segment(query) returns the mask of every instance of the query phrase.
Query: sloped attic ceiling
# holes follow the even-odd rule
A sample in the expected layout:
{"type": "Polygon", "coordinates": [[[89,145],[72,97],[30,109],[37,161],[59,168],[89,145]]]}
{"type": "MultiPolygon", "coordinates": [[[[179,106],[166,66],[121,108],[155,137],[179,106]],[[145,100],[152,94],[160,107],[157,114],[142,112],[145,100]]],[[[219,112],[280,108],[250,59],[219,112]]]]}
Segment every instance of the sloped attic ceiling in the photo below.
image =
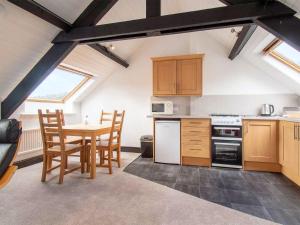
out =
{"type": "MultiPolygon", "coordinates": [[[[52,39],[57,35],[60,30],[54,26],[8,2],[4,0],[0,0],[0,24],[1,28],[0,45],[1,53],[0,70],[0,98],[5,98],[9,92],[13,89],[46,52],[50,48],[52,39]]],[[[97,76],[106,76],[120,66],[109,60],[93,50],[86,46],[79,46],[67,57],[64,63],[73,64],[86,70],[88,69],[97,76]]],[[[113,8],[108,12],[100,23],[108,23],[120,21],[136,19],[145,17],[145,0],[119,0],[113,8]]],[[[74,0],[70,1],[60,0],[51,1],[49,0],[36,0],[37,2],[71,23],[74,21],[92,0],[74,0]]],[[[191,0],[162,0],[162,15],[168,14],[224,6],[219,0],[203,0],[199,1],[191,0]]],[[[121,42],[115,42],[116,50],[114,52],[130,62],[130,55],[142,44],[142,40],[136,40],[129,43],[121,42]]],[[[216,39],[219,37],[225,38],[221,42],[229,46],[233,46],[235,40],[230,33],[226,34],[219,29],[220,33],[212,34],[216,39]]],[[[296,0],[282,0],[285,2],[298,9],[300,8],[300,1],[296,0]]],[[[108,45],[112,43],[104,43],[108,45]]]]}

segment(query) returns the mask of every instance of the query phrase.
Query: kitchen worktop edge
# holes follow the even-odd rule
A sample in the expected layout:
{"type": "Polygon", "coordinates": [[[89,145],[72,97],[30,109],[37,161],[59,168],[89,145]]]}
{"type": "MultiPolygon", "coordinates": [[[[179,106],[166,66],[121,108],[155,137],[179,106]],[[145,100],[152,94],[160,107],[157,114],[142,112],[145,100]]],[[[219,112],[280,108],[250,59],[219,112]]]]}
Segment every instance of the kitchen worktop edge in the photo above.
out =
{"type": "MultiPolygon", "coordinates": [[[[209,115],[149,115],[146,117],[150,118],[159,119],[209,119],[212,117],[209,115]]],[[[300,122],[300,118],[289,118],[281,116],[242,116],[242,119],[245,120],[268,120],[283,121],[296,122],[300,122]]]]}

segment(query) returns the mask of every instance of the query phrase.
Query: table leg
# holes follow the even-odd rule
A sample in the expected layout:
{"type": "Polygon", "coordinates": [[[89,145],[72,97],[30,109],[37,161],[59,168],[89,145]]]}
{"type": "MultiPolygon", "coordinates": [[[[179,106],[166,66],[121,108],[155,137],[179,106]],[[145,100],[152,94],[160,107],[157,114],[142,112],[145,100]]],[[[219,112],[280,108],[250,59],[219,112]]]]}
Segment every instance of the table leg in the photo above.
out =
{"type": "Polygon", "coordinates": [[[96,175],[96,137],[97,136],[93,135],[91,137],[91,166],[90,175],[92,179],[95,179],[96,175]]]}
{"type": "Polygon", "coordinates": [[[87,149],[86,147],[85,136],[82,136],[82,141],[83,151],[81,151],[80,156],[81,162],[83,165],[81,167],[81,173],[84,173],[85,172],[86,160],[87,160],[86,157],[86,149],[87,149]]]}

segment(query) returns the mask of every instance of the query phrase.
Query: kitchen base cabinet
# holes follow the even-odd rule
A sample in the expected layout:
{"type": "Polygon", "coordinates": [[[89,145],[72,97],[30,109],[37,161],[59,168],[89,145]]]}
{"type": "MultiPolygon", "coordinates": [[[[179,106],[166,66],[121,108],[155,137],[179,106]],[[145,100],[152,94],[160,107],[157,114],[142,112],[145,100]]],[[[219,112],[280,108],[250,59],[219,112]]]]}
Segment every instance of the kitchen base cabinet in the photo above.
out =
{"type": "Polygon", "coordinates": [[[258,171],[275,172],[281,172],[281,165],[277,163],[272,163],[260,162],[256,162],[244,161],[244,165],[243,166],[244,170],[251,171],[258,171]]]}
{"type": "Polygon", "coordinates": [[[211,137],[210,132],[211,134],[210,119],[181,119],[181,150],[182,164],[185,165],[209,166],[211,166],[210,141],[211,137]]]}
{"type": "Polygon", "coordinates": [[[211,165],[211,159],[209,158],[190,157],[182,156],[182,165],[199,166],[205,166],[210,167],[211,165]]]}
{"type": "Polygon", "coordinates": [[[277,172],[281,172],[281,167],[278,161],[277,135],[277,121],[261,120],[245,120],[243,123],[243,151],[244,169],[247,170],[266,171],[277,172]]]}
{"type": "Polygon", "coordinates": [[[284,121],[282,125],[283,132],[280,138],[281,141],[283,146],[282,146],[280,154],[282,155],[281,164],[282,162],[282,173],[294,182],[300,185],[300,153],[299,155],[300,147],[300,127],[299,129],[300,124],[292,122],[284,121]]]}

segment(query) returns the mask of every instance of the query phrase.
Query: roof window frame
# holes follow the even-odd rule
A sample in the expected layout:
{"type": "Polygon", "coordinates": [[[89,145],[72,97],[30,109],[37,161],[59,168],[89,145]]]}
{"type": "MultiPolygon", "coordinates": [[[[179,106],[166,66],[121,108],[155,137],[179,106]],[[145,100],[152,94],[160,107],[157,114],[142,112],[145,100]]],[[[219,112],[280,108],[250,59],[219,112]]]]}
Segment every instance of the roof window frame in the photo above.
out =
{"type": "Polygon", "coordinates": [[[77,85],[62,99],[52,99],[34,98],[30,97],[25,101],[32,102],[51,103],[60,103],[64,104],[68,100],[78,91],[94,76],[86,72],[80,71],[82,70],[72,68],[72,67],[65,64],[61,64],[56,68],[58,69],[74,73],[78,75],[80,75],[84,77],[84,79],[77,85]]]}
{"type": "Polygon", "coordinates": [[[278,46],[283,43],[283,41],[279,39],[276,38],[265,48],[263,50],[264,55],[268,55],[272,57],[285,65],[298,72],[299,74],[300,72],[300,65],[298,65],[280,54],[275,52],[274,49],[278,46]]]}

